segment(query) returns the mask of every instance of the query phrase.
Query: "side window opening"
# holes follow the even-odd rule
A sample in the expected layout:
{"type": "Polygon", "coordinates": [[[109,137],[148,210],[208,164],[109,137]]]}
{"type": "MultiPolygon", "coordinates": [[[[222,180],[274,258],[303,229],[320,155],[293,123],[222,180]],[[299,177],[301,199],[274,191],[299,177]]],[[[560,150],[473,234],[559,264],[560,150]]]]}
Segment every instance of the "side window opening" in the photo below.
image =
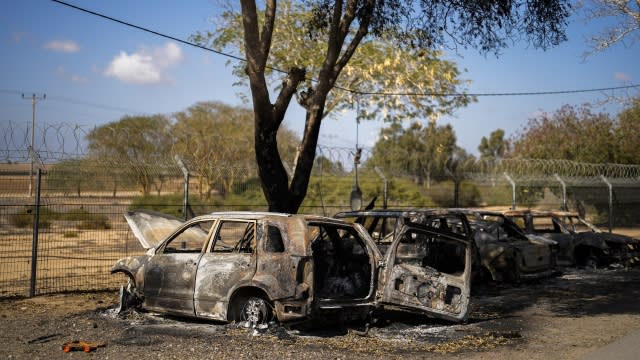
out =
{"type": "Polygon", "coordinates": [[[320,299],[341,299],[364,298],[369,294],[371,281],[371,266],[369,256],[364,244],[354,229],[350,227],[342,227],[323,224],[309,226],[309,234],[315,234],[312,244],[312,249],[314,265],[314,280],[315,292],[320,299]]]}
{"type": "Polygon", "coordinates": [[[215,242],[211,252],[222,253],[253,253],[255,249],[255,226],[254,222],[236,221],[222,221],[217,232],[215,242]]]}
{"type": "Polygon", "coordinates": [[[284,252],[284,243],[282,238],[282,234],[280,230],[277,226],[272,225],[268,225],[267,230],[267,236],[265,244],[265,249],[267,252],[280,253],[284,252]]]}
{"type": "Polygon", "coordinates": [[[202,221],[193,224],[182,231],[166,244],[163,253],[200,253],[202,250],[208,239],[210,231],[215,221],[202,221]]]}
{"type": "Polygon", "coordinates": [[[427,267],[431,268],[437,271],[453,275],[459,275],[463,273],[465,269],[466,249],[464,245],[453,240],[449,240],[443,237],[438,237],[429,233],[410,230],[405,232],[401,240],[396,249],[396,264],[406,264],[414,266],[427,267]]]}

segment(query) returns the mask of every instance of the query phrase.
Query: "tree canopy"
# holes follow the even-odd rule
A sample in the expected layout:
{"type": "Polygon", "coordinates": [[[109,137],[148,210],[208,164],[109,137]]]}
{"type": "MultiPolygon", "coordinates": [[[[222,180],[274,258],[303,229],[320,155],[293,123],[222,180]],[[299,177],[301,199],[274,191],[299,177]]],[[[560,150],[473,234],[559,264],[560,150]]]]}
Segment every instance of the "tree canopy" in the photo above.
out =
{"type": "MultiPolygon", "coordinates": [[[[530,119],[528,123],[513,139],[513,148],[509,155],[511,157],[533,158],[540,159],[563,159],[589,163],[615,163],[622,159],[618,148],[618,142],[628,137],[637,140],[640,134],[632,132],[622,134],[609,114],[605,113],[593,113],[589,104],[578,107],[565,105],[552,114],[544,113],[530,119]]],[[[625,119],[624,124],[629,124],[625,119]]]]}
{"type": "Polygon", "coordinates": [[[509,143],[504,139],[505,133],[503,129],[497,129],[491,133],[489,138],[482,137],[480,145],[478,147],[480,154],[481,159],[489,159],[498,160],[502,158],[509,147],[509,143]]]}
{"type": "Polygon", "coordinates": [[[168,117],[164,115],[153,115],[151,116],[126,116],[116,122],[109,123],[96,128],[89,132],[87,136],[89,153],[90,158],[107,159],[118,162],[125,162],[132,171],[137,183],[144,194],[148,194],[154,182],[154,175],[151,169],[152,164],[165,163],[170,156],[172,141],[170,130],[171,126],[168,117]]]}
{"type": "Polygon", "coordinates": [[[458,150],[455,133],[450,124],[438,126],[432,121],[424,128],[418,121],[405,128],[401,124],[395,123],[386,128],[381,129],[379,137],[372,150],[371,156],[364,166],[371,167],[377,166],[388,173],[405,174],[413,177],[416,183],[423,183],[425,178],[429,184],[432,178],[444,176],[448,177],[452,174],[446,173],[456,167],[458,158],[454,154],[461,154],[458,150]]]}
{"type": "MultiPolygon", "coordinates": [[[[279,81],[277,93],[272,102],[271,96],[274,86],[268,83],[268,72],[272,67],[272,51],[283,45],[276,42],[274,36],[280,27],[282,15],[275,0],[265,0],[263,10],[259,11],[255,0],[240,0],[240,11],[242,15],[243,45],[255,122],[254,145],[262,188],[271,211],[297,212],[307,192],[322,120],[327,112],[327,102],[359,47],[370,39],[384,39],[393,43],[395,47],[409,53],[413,50],[431,50],[443,47],[471,46],[483,52],[498,52],[512,40],[525,39],[535,47],[546,48],[565,40],[565,28],[569,5],[567,0],[541,0],[419,1],[413,0],[393,1],[371,0],[307,0],[302,3],[311,15],[298,23],[308,32],[309,41],[321,43],[320,50],[315,57],[320,65],[310,85],[307,79],[309,65],[291,63],[279,81]],[[279,151],[276,136],[291,102],[295,95],[306,112],[304,130],[292,176],[288,176],[279,151]]],[[[291,44],[285,44],[290,52],[298,52],[291,44]]]]}

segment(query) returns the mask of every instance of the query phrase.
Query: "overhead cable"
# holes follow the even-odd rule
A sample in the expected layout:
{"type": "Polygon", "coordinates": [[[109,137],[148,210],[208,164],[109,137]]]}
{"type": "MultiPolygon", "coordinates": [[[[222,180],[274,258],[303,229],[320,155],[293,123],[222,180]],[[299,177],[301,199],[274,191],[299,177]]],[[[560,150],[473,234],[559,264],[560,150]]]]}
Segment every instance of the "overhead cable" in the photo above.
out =
{"type": "MultiPolygon", "coordinates": [[[[520,96],[532,96],[549,95],[570,94],[619,90],[635,88],[640,88],[640,84],[631,84],[623,86],[599,88],[547,91],[511,92],[485,93],[442,93],[434,92],[430,93],[394,92],[370,92],[351,89],[334,85],[334,89],[345,91],[354,94],[364,96],[395,96],[418,97],[464,97],[468,96],[479,97],[520,96]]],[[[220,51],[182,39],[121,20],[59,0],[51,0],[55,2],[95,16],[99,17],[130,27],[184,44],[221,55],[242,62],[248,62],[245,58],[230,54],[220,51]]],[[[285,74],[287,74],[287,71],[273,67],[267,66],[268,69],[285,74]]],[[[318,81],[314,79],[307,79],[316,83],[318,81]]]]}

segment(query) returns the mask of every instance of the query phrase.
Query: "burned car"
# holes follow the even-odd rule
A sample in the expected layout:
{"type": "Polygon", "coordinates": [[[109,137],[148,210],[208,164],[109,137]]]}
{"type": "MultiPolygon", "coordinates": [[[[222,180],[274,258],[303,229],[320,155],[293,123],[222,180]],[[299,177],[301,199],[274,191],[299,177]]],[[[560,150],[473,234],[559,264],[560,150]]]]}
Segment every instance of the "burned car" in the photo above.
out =
{"type": "Polygon", "coordinates": [[[466,244],[458,239],[440,240],[433,230],[406,226],[401,237],[391,245],[395,250],[383,258],[369,235],[360,225],[320,216],[251,212],[222,212],[199,216],[185,222],[168,216],[149,212],[130,212],[125,215],[133,233],[147,250],[145,255],[121,259],[112,268],[112,273],[123,273],[130,279],[127,287],[122,289],[121,306],[140,306],[151,311],[230,322],[243,322],[251,326],[262,326],[273,320],[287,322],[329,318],[335,315],[342,320],[364,319],[374,311],[390,307],[456,321],[466,319],[468,311],[469,289],[465,286],[470,270],[464,267],[452,269],[450,264],[441,264],[434,247],[443,243],[464,248],[466,244]],[[453,274],[441,273],[433,268],[446,266],[453,274]]]}
{"type": "Polygon", "coordinates": [[[626,267],[640,264],[640,240],[625,235],[603,232],[597,227],[580,217],[578,213],[567,211],[510,210],[504,213],[522,227],[529,236],[543,236],[558,242],[557,263],[562,266],[595,267],[605,267],[614,264],[619,264],[626,267]]]}
{"type": "Polygon", "coordinates": [[[382,252],[386,252],[386,244],[392,240],[397,228],[408,222],[417,222],[444,232],[466,238],[472,245],[473,260],[472,269],[474,281],[492,280],[497,281],[512,281],[517,282],[527,279],[548,276],[555,272],[554,253],[555,242],[542,238],[532,242],[525,234],[500,213],[474,211],[467,209],[399,209],[395,210],[374,210],[341,212],[334,216],[360,223],[367,229],[382,252]]]}
{"type": "Polygon", "coordinates": [[[483,271],[494,281],[506,281],[519,282],[525,280],[547,277],[556,272],[556,262],[557,242],[538,236],[528,236],[512,221],[506,217],[502,213],[480,209],[465,209],[460,211],[466,214],[471,227],[474,233],[474,237],[478,250],[483,271]]]}

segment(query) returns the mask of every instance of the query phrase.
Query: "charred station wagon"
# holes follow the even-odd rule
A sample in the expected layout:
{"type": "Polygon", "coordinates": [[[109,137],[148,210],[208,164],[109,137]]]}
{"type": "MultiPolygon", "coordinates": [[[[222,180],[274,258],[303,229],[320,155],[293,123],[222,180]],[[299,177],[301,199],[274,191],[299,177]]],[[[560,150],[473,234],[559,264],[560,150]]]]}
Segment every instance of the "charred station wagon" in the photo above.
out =
{"type": "Polygon", "coordinates": [[[165,215],[147,212],[129,212],[125,216],[133,232],[147,251],[145,255],[120,259],[112,269],[112,273],[125,273],[130,282],[122,291],[121,306],[141,306],[148,310],[214,320],[245,322],[253,326],[261,325],[275,319],[281,322],[306,320],[336,315],[343,319],[363,319],[375,310],[391,308],[457,321],[468,318],[469,282],[471,258],[470,245],[464,238],[444,234],[419,226],[406,226],[391,247],[384,258],[363,227],[336,219],[307,215],[247,212],[214,213],[194,218],[185,222],[165,215]],[[457,263],[441,257],[441,250],[446,247],[455,248],[460,256],[457,263]]]}

